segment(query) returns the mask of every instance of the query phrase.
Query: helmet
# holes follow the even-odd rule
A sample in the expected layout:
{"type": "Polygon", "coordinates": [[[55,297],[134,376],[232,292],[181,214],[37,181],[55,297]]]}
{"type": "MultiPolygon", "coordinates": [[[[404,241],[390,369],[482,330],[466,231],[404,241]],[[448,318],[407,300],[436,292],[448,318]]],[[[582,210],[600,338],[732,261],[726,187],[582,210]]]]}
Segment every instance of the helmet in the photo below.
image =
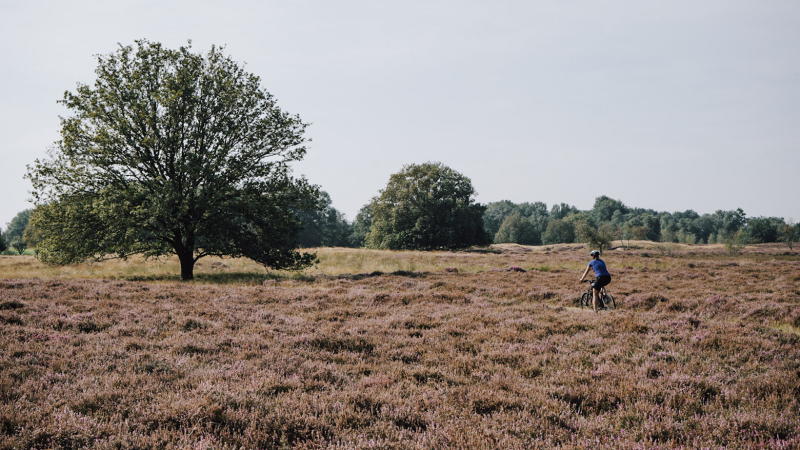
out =
{"type": "Polygon", "coordinates": [[[601,253],[597,250],[593,250],[590,252],[590,256],[594,257],[595,256],[599,255],[601,253]]]}

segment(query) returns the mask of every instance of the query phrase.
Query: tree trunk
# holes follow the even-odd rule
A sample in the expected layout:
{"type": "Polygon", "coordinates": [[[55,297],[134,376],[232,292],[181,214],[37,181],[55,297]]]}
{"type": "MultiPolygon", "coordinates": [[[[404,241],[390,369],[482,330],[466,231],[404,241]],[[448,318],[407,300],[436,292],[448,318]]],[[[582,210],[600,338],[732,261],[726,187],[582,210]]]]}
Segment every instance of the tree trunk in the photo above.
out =
{"type": "Polygon", "coordinates": [[[193,278],[194,254],[190,251],[185,251],[177,253],[180,261],[181,271],[181,278],[185,281],[194,279],[193,278]]]}

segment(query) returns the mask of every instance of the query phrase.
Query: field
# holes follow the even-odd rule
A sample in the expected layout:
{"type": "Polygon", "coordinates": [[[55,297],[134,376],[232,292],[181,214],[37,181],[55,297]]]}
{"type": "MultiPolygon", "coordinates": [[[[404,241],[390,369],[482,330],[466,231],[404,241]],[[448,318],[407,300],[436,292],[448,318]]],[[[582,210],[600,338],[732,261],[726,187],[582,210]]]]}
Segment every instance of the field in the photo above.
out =
{"type": "Polygon", "coordinates": [[[242,260],[202,260],[194,282],[178,282],[176,261],[120,261],[57,268],[43,266],[30,256],[0,257],[0,448],[194,449],[283,448],[481,449],[800,448],[800,252],[775,245],[748,246],[739,256],[728,256],[720,246],[660,246],[638,242],[635,248],[609,251],[604,257],[615,279],[608,290],[618,298],[618,310],[596,313],[578,308],[577,299],[586,286],[576,283],[589,257],[580,244],[545,247],[495,246],[493,252],[388,252],[319,248],[320,265],[301,274],[274,273],[242,260]],[[527,272],[507,271],[510,266],[525,268],[527,272]]]}

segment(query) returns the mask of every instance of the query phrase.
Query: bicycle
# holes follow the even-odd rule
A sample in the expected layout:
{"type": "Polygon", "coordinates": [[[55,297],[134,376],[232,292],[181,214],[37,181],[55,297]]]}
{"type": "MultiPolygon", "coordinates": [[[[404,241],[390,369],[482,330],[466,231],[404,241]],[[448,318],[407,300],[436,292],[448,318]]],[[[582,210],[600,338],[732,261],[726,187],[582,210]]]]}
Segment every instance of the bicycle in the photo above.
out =
{"type": "MultiPolygon", "coordinates": [[[[606,292],[604,286],[598,298],[598,309],[616,309],[616,305],[614,297],[606,292]]],[[[584,282],[590,283],[588,290],[581,295],[580,303],[581,310],[585,307],[592,308],[593,298],[593,290],[592,283],[596,280],[584,280],[584,282]]]]}

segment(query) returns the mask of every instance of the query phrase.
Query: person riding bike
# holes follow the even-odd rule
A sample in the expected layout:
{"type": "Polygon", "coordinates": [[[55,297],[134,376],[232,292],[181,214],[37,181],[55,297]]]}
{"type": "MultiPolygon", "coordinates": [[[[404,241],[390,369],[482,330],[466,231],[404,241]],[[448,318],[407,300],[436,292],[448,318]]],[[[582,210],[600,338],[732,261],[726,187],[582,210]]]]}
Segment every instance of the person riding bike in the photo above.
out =
{"type": "Polygon", "coordinates": [[[600,252],[597,250],[592,250],[589,255],[594,259],[589,262],[587,267],[582,276],[579,282],[583,282],[591,267],[594,271],[596,280],[592,283],[593,293],[593,308],[596,313],[597,311],[597,300],[602,288],[611,283],[611,276],[607,269],[606,265],[603,260],[600,259],[600,252]]]}

